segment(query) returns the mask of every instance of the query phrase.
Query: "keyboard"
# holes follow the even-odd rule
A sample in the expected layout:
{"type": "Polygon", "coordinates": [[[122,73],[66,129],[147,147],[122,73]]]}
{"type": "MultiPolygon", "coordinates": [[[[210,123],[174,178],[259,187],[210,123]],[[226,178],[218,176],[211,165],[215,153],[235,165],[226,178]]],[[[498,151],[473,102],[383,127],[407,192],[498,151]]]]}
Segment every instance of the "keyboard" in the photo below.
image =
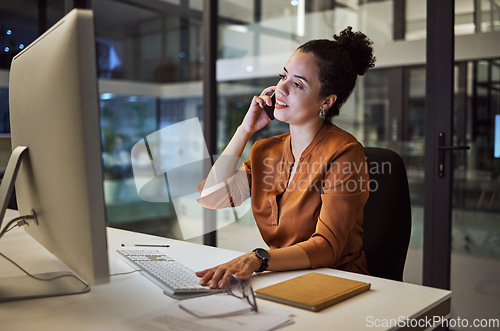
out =
{"type": "Polygon", "coordinates": [[[196,276],[194,272],[180,263],[156,250],[146,249],[121,249],[117,251],[121,256],[123,260],[133,267],[137,269],[147,278],[164,290],[165,294],[175,298],[180,299],[202,295],[217,293],[224,291],[219,289],[211,289],[206,286],[199,285],[200,278],[196,276]]]}

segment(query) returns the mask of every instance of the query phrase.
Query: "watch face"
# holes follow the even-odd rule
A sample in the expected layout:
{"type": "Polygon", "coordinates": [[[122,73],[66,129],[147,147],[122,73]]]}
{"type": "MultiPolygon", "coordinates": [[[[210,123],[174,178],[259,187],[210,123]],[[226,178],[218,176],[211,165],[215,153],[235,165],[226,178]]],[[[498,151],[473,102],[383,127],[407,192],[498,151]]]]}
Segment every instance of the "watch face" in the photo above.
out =
{"type": "Polygon", "coordinates": [[[255,272],[262,272],[268,269],[268,263],[270,256],[269,251],[268,253],[265,249],[259,248],[256,249],[254,249],[255,254],[257,258],[259,258],[261,261],[261,265],[259,269],[255,272]]]}
{"type": "Polygon", "coordinates": [[[256,255],[262,260],[263,259],[268,260],[270,256],[270,255],[265,249],[259,248],[255,250],[256,255]]]}

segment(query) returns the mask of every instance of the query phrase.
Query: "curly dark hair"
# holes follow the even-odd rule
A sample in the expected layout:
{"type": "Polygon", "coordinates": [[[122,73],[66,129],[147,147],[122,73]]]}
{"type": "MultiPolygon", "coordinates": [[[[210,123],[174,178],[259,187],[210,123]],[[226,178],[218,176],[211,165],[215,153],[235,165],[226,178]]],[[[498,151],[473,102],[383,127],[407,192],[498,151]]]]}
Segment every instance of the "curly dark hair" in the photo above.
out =
{"type": "Polygon", "coordinates": [[[353,89],[358,75],[363,75],[370,68],[374,67],[376,58],[373,55],[372,41],[364,34],[360,32],[353,32],[350,26],[333,36],[333,40],[323,39],[311,40],[298,47],[297,50],[307,53],[313,54],[320,71],[319,78],[321,84],[320,95],[321,98],[334,94],[337,96],[335,103],[326,113],[325,119],[329,121],[333,117],[338,115],[341,107],[346,101],[353,89]]]}

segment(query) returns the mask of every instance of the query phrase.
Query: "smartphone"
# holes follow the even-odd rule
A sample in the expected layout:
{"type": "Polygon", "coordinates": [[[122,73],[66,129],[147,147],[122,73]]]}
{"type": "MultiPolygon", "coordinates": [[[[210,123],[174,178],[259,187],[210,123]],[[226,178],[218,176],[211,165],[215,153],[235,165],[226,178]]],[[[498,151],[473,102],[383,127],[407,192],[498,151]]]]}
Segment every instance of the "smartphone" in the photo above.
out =
{"type": "Polygon", "coordinates": [[[274,120],[275,118],[273,113],[274,113],[275,104],[276,102],[275,94],[274,92],[269,96],[271,96],[272,104],[272,106],[268,106],[267,104],[264,105],[264,109],[268,116],[271,120],[274,120]]]}

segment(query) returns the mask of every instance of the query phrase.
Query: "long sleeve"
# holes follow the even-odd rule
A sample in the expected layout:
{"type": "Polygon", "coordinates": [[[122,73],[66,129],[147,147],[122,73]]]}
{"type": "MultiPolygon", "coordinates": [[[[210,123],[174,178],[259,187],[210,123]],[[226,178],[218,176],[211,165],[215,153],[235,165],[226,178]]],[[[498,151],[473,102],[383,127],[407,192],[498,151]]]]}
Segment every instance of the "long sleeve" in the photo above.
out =
{"type": "Polygon", "coordinates": [[[205,188],[206,179],[197,185],[197,189],[201,197],[197,199],[197,202],[203,206],[210,209],[218,209],[239,206],[250,197],[250,186],[251,174],[250,163],[247,161],[237,170],[235,174],[224,183],[220,183],[213,188],[205,188]],[[210,191],[210,193],[206,194],[202,191],[205,190],[210,191]]]}

